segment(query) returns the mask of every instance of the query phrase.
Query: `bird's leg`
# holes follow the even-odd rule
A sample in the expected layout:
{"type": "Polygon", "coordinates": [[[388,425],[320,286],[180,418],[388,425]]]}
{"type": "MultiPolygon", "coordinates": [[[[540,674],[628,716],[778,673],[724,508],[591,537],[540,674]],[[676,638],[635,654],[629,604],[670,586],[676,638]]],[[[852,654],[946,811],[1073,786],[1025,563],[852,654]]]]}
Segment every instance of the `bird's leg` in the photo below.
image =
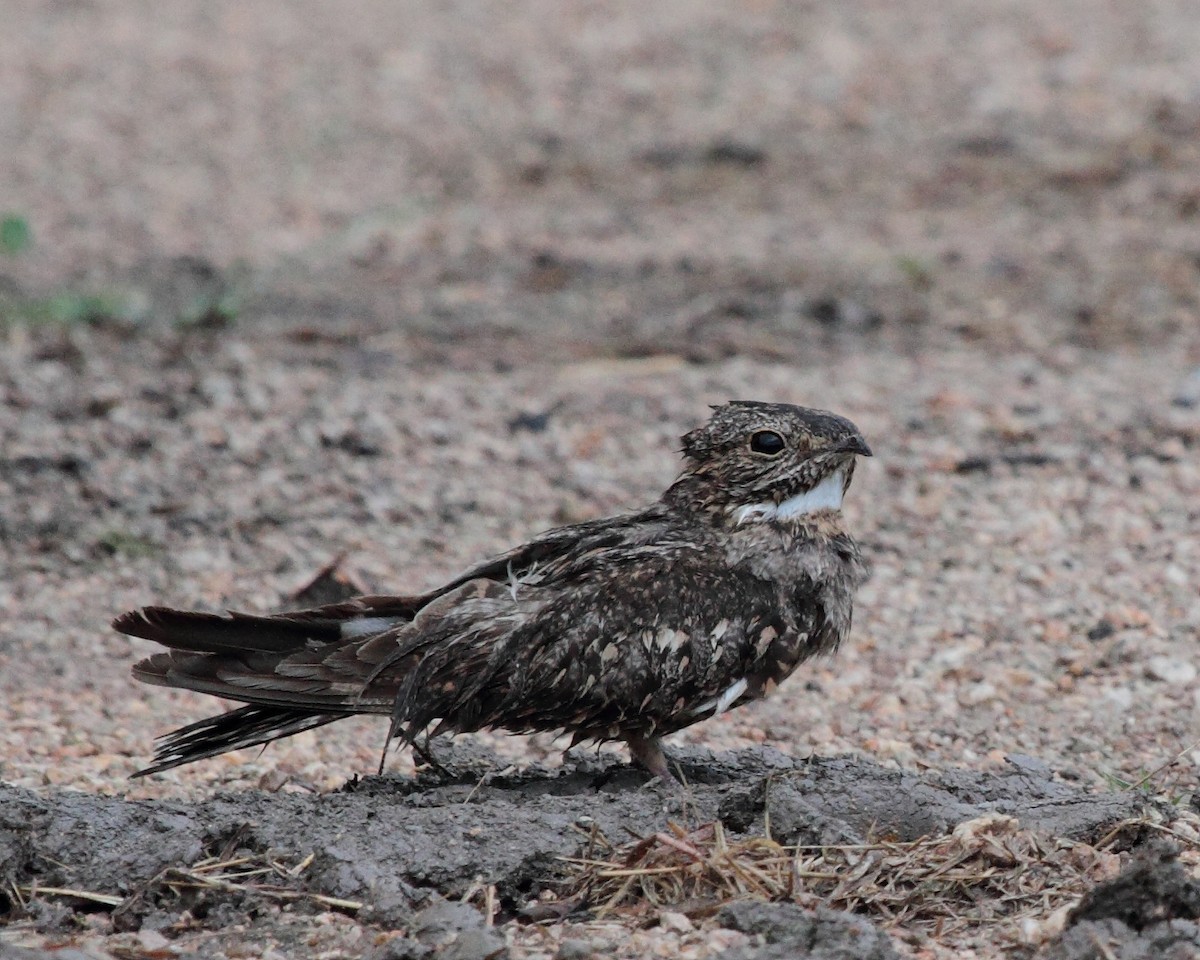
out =
{"type": "Polygon", "coordinates": [[[455,776],[439,762],[433,754],[430,739],[426,736],[424,744],[420,744],[414,740],[410,745],[415,759],[420,766],[432,769],[434,773],[444,780],[453,780],[455,776]]]}
{"type": "Polygon", "coordinates": [[[627,736],[625,740],[628,746],[632,759],[645,769],[668,784],[678,784],[677,780],[669,770],[666,757],[661,749],[661,739],[654,737],[645,738],[636,736],[627,736]]]}

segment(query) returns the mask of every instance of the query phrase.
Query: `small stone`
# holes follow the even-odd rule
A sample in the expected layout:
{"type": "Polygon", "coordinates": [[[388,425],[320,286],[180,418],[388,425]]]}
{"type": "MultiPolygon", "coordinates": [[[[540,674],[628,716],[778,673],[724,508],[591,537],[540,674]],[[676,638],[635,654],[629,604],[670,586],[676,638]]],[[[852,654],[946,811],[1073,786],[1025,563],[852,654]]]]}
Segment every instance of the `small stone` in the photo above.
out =
{"type": "Polygon", "coordinates": [[[1197,678],[1197,668],[1190,662],[1165,656],[1154,656],[1147,662],[1145,672],[1148,678],[1162,682],[1178,685],[1187,685],[1197,678]]]}
{"type": "Polygon", "coordinates": [[[1032,945],[1039,945],[1060,935],[1064,931],[1071,906],[1063,906],[1043,918],[1036,919],[1031,917],[1023,920],[1019,928],[1021,937],[1025,943],[1032,945]]]}
{"type": "Polygon", "coordinates": [[[425,960],[433,955],[434,948],[420,943],[415,940],[405,937],[391,937],[378,946],[371,952],[366,955],[367,960],[425,960]]]}
{"type": "Polygon", "coordinates": [[[497,960],[508,953],[503,937],[493,928],[481,927],[463,932],[451,943],[437,950],[437,955],[444,960],[497,960]]]}
{"type": "Polygon", "coordinates": [[[288,783],[289,777],[286,773],[278,770],[269,770],[259,778],[258,786],[262,791],[273,793],[278,792],[288,783]]]}
{"type": "Polygon", "coordinates": [[[1133,693],[1128,687],[1122,686],[1118,686],[1107,689],[1103,692],[1102,696],[1116,711],[1121,712],[1127,711],[1132,707],[1133,701],[1133,693]]]}
{"type": "Polygon", "coordinates": [[[581,939],[571,938],[562,941],[555,956],[555,960],[585,960],[593,956],[593,950],[589,942],[581,939]]]}
{"type": "Polygon", "coordinates": [[[159,931],[151,929],[142,929],[136,935],[140,948],[147,952],[163,951],[170,946],[170,940],[159,931]]]}
{"type": "Polygon", "coordinates": [[[1087,631],[1087,638],[1092,641],[1097,641],[1105,639],[1116,632],[1116,628],[1109,618],[1101,618],[1092,628],[1087,631]]]}
{"type": "Polygon", "coordinates": [[[683,913],[672,911],[664,911],[659,918],[659,924],[662,929],[681,934],[692,932],[694,929],[694,925],[690,919],[683,913]]]}
{"type": "Polygon", "coordinates": [[[971,685],[962,691],[960,695],[960,701],[966,705],[974,706],[988,702],[997,698],[999,692],[994,684],[987,681],[982,681],[971,685]]]}
{"type": "Polygon", "coordinates": [[[1177,385],[1172,397],[1172,402],[1175,406],[1186,409],[1190,409],[1200,406],[1200,368],[1196,368],[1183,378],[1177,385]]]}

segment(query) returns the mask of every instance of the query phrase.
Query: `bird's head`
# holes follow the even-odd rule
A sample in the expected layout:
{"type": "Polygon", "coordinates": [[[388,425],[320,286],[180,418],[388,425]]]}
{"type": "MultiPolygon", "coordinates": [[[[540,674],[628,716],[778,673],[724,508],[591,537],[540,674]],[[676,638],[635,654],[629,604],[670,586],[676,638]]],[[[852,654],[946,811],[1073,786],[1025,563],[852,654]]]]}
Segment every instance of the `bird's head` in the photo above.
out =
{"type": "Polygon", "coordinates": [[[714,519],[734,526],[758,522],[796,522],[818,513],[841,510],[842,498],[851,481],[857,456],[871,456],[871,451],[855,424],[831,412],[791,405],[749,401],[735,401],[716,407],[708,422],[682,437],[685,469],[663,498],[669,503],[713,515],[714,519]]]}

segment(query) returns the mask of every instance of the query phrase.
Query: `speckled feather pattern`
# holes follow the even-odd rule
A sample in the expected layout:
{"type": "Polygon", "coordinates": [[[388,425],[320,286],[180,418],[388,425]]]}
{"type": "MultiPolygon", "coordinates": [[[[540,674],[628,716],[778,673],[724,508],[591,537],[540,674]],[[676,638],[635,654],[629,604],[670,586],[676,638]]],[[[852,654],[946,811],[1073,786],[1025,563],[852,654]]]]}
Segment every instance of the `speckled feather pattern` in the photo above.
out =
{"type": "Polygon", "coordinates": [[[810,656],[833,651],[850,630],[852,595],[863,574],[863,562],[828,491],[831,481],[848,488],[856,456],[870,453],[853,424],[833,414],[785,405],[737,402],[716,408],[708,423],[684,437],[685,470],[659,501],[641,512],[559,528],[478,566],[427,595],[363,598],[312,610],[263,617],[196,613],[151,607],[117,618],[116,629],[169,647],[134,667],[137,679],[220,695],[249,705],[183,728],[162,739],[151,772],[284,736],[359,712],[388,715],[392,734],[411,744],[420,737],[490,728],[514,732],[557,731],[579,740],[627,740],[639,760],[661,776],[669,775],[656,738],[770,692],[810,656]],[[813,502],[811,513],[793,506],[813,502]]]}

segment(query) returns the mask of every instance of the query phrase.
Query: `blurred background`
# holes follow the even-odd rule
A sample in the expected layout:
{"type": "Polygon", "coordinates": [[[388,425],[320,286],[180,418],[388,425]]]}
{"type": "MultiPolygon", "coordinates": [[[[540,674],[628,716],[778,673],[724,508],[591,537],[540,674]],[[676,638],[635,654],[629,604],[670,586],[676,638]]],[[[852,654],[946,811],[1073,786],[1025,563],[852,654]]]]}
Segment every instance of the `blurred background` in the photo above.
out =
{"type": "Polygon", "coordinates": [[[847,334],[906,349],[951,340],[1011,346],[1161,344],[1196,326],[1200,241],[1200,20],[1189,0],[1140,2],[856,2],[623,3],[315,2],[181,3],[12,0],[0,44],[0,314],[6,323],[112,322],[130,329],[231,321],[356,334],[390,329],[474,344],[512,362],[534,353],[682,354],[701,362],[737,353],[794,359],[811,353],[814,339],[847,334]]]}
{"type": "MultiPolygon", "coordinates": [[[[656,498],[676,472],[678,438],[717,402],[750,397],[832,408],[859,423],[877,455],[858,471],[846,510],[877,570],[861,594],[851,643],[767,700],[683,734],[711,747],[766,742],[798,754],[856,752],[899,767],[1000,765],[1013,752],[1041,757],[1063,776],[1098,786],[1136,783],[1165,761],[1152,786],[1190,796],[1199,762],[1196,669],[1200,407],[1200,19],[1191,0],[737,2],[179,2],[6,0],[0,42],[0,716],[0,779],[110,792],[179,793],[221,782],[333,786],[376,765],[383,729],[351,722],[141,782],[125,778],[150,756],[152,735],[217,709],[209,698],[133,685],[127,669],[148,647],[107,630],[111,616],[144,603],[265,610],[312,600],[303,587],[335,560],[341,589],[416,592],[546,527],[630,509],[656,498]]],[[[498,736],[492,746],[517,758],[554,758],[562,744],[498,736]]]]}

